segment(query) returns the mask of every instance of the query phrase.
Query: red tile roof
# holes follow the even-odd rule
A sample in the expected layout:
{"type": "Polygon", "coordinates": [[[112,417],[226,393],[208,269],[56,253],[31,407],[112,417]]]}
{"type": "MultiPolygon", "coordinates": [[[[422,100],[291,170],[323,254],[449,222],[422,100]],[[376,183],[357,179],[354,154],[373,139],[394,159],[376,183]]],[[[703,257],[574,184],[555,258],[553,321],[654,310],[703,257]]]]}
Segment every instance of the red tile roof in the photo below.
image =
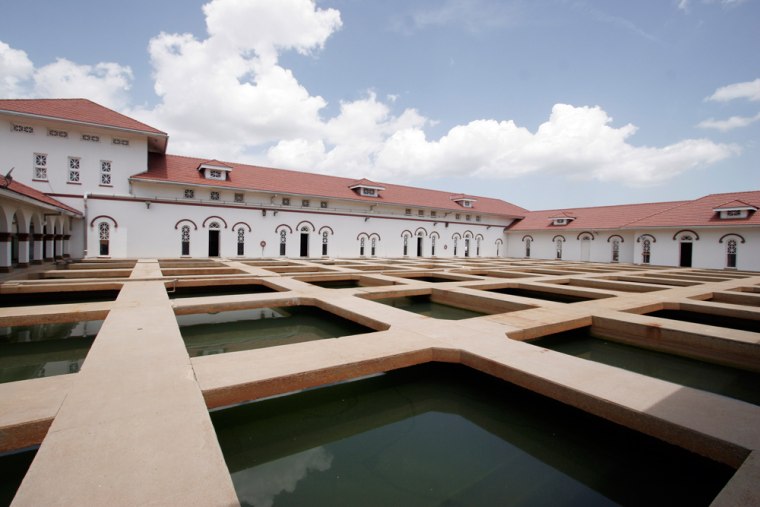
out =
{"type": "Polygon", "coordinates": [[[509,231],[565,230],[574,230],[617,229],[622,228],[635,221],[661,212],[682,204],[684,201],[676,202],[652,203],[640,204],[607,206],[537,211],[530,212],[525,218],[509,227],[509,231]],[[552,218],[575,218],[568,225],[553,225],[552,218]]]}
{"type": "Polygon", "coordinates": [[[211,159],[213,160],[207,160],[202,162],[199,166],[210,166],[231,168],[231,166],[215,159],[211,159]]]}
{"type": "Polygon", "coordinates": [[[0,103],[0,112],[17,113],[61,120],[79,122],[95,125],[136,131],[166,136],[166,133],[112,110],[86,99],[2,99],[0,103]]]}
{"type": "Polygon", "coordinates": [[[711,194],[696,200],[686,202],[664,213],[660,213],[639,220],[630,226],[637,228],[660,227],[714,226],[760,225],[760,213],[752,212],[745,218],[721,219],[715,209],[726,203],[737,200],[760,209],[760,191],[749,191],[720,194],[711,194]]]}
{"type": "Polygon", "coordinates": [[[15,193],[58,208],[79,215],[83,215],[82,212],[59,201],[33,188],[29,187],[10,178],[0,176],[0,190],[8,190],[15,193]]]}
{"type": "Polygon", "coordinates": [[[349,188],[354,188],[362,186],[370,188],[378,188],[382,189],[384,187],[380,184],[372,181],[365,178],[360,179],[349,184],[349,188]]]}
{"type": "Polygon", "coordinates": [[[728,202],[727,202],[720,205],[715,208],[716,210],[725,209],[750,208],[754,208],[757,209],[757,206],[753,206],[743,201],[739,200],[733,200],[728,202]]]}
{"type": "MultiPolygon", "coordinates": [[[[198,184],[283,194],[295,194],[317,196],[328,198],[363,201],[371,204],[376,203],[425,207],[462,212],[462,208],[450,200],[451,192],[446,192],[392,184],[369,182],[386,188],[378,197],[369,197],[361,196],[348,188],[358,183],[353,179],[302,172],[233,163],[225,163],[233,168],[227,180],[221,181],[204,179],[197,169],[204,159],[152,153],[149,156],[148,171],[132,176],[133,180],[170,182],[192,184],[198,184]]],[[[478,197],[477,203],[465,212],[489,214],[511,217],[520,217],[526,214],[528,210],[498,199],[478,197]]]]}

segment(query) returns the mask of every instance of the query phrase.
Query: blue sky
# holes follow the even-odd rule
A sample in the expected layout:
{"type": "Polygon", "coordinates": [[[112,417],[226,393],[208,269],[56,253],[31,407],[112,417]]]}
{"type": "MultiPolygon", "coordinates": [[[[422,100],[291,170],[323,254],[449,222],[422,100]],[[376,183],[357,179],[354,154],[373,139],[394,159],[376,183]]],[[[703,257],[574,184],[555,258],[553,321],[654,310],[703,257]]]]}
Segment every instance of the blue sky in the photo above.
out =
{"type": "Polygon", "coordinates": [[[451,0],[428,1],[292,0],[134,1],[128,2],[30,0],[5,4],[0,22],[0,97],[87,97],[169,132],[169,152],[420,186],[500,198],[530,209],[687,199],[710,193],[760,189],[760,36],[760,7],[757,0],[529,1],[451,0]]]}

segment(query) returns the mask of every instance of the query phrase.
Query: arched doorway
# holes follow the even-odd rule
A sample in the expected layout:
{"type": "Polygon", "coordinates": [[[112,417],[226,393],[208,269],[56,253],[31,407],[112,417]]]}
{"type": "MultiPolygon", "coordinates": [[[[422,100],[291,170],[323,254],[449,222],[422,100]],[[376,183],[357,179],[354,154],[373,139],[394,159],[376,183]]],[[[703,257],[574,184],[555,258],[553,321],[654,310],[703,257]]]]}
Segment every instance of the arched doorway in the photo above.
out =
{"type": "Polygon", "coordinates": [[[300,230],[300,257],[309,257],[309,234],[310,230],[307,226],[303,226],[300,230]]]}
{"type": "Polygon", "coordinates": [[[208,257],[218,257],[220,254],[219,244],[220,244],[219,238],[220,236],[220,224],[216,221],[209,223],[208,246],[208,257]]]}

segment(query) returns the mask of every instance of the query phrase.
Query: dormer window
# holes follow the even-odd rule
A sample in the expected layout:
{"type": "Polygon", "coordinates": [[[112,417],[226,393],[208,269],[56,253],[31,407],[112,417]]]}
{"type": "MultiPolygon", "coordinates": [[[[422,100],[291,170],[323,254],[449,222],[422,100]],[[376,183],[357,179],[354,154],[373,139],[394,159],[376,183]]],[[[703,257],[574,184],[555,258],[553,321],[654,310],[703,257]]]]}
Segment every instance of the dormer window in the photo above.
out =
{"type": "Polygon", "coordinates": [[[366,179],[358,180],[349,186],[350,189],[356,191],[360,196],[369,197],[379,197],[381,191],[385,190],[385,188],[376,183],[370,181],[366,179]]]}
{"type": "Polygon", "coordinates": [[[751,213],[757,211],[757,207],[740,200],[734,200],[713,209],[714,212],[718,213],[720,219],[739,219],[748,218],[751,213]]]}
{"type": "Polygon", "coordinates": [[[564,226],[568,224],[576,218],[569,213],[564,211],[562,211],[548,218],[551,222],[551,225],[556,226],[564,226]]]}
{"type": "Polygon", "coordinates": [[[463,194],[459,194],[450,197],[453,201],[457,203],[461,206],[465,208],[473,208],[475,203],[477,199],[473,197],[467,196],[463,194]]]}
{"type": "Polygon", "coordinates": [[[223,181],[228,179],[228,173],[232,172],[232,167],[216,160],[211,160],[203,163],[198,166],[198,170],[202,172],[205,179],[216,180],[221,180],[223,181]]]}

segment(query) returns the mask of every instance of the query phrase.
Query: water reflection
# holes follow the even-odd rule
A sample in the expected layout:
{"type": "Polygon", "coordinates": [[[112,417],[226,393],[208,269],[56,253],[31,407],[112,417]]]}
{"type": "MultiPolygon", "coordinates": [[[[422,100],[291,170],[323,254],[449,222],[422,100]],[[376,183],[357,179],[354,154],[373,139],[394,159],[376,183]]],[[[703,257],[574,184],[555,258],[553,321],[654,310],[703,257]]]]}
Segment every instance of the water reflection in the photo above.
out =
{"type": "Polygon", "coordinates": [[[412,296],[378,299],[374,301],[415,313],[422,315],[439,319],[454,320],[458,320],[482,316],[486,314],[474,311],[456,307],[436,302],[432,300],[430,295],[418,295],[412,296]]]}
{"type": "Polygon", "coordinates": [[[315,307],[303,306],[289,307],[265,308],[204,314],[180,315],[176,317],[190,357],[283,345],[370,332],[374,330],[315,307]]]}
{"type": "Polygon", "coordinates": [[[330,467],[334,457],[322,446],[278,459],[261,465],[253,469],[247,469],[231,474],[241,504],[259,507],[272,507],[275,497],[281,493],[294,493],[297,483],[306,477],[309,472],[326,472],[330,467]]]}
{"type": "Polygon", "coordinates": [[[587,327],[572,331],[546,337],[530,342],[535,345],[589,360],[606,364],[660,379],[746,401],[760,406],[760,374],[673,355],[649,350],[592,337],[587,327]]]}
{"type": "Polygon", "coordinates": [[[431,365],[214,412],[212,418],[226,461],[243,505],[360,505],[364,506],[521,505],[708,504],[734,472],[728,468],[489,377],[456,366],[431,365]],[[270,485],[271,477],[280,467],[287,478],[282,485],[270,485]],[[316,460],[310,453],[320,449],[330,462],[316,460]]]}
{"type": "Polygon", "coordinates": [[[0,327],[0,382],[7,382],[66,374],[78,372],[82,366],[85,358],[103,322],[103,320],[65,323],[51,323],[26,326],[8,326],[0,327]]]}

